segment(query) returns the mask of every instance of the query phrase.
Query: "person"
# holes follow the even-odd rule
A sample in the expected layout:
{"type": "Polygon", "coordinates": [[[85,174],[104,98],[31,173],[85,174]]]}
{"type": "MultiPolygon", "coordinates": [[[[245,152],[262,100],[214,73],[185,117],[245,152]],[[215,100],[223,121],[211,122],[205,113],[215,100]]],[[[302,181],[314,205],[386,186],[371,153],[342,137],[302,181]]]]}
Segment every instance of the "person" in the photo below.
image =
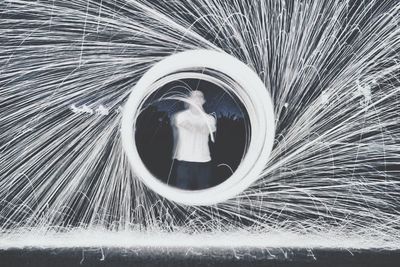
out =
{"type": "Polygon", "coordinates": [[[209,138],[214,141],[213,135],[216,130],[216,119],[211,115],[207,114],[203,108],[205,101],[202,91],[192,91],[185,102],[185,110],[175,113],[172,117],[172,123],[174,137],[173,162],[175,169],[176,186],[182,189],[193,190],[204,189],[208,187],[212,176],[212,169],[211,158],[209,146],[209,138]]]}

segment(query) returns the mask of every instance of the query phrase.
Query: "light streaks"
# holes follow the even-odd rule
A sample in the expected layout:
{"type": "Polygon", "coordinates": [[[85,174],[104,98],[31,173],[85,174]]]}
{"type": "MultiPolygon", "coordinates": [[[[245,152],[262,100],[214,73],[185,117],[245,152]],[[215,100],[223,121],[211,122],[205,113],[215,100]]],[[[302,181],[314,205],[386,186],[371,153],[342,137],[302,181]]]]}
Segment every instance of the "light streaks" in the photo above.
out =
{"type": "Polygon", "coordinates": [[[399,247],[400,196],[399,162],[400,154],[400,80],[400,4],[396,1],[283,1],[201,0],[179,1],[103,1],[69,0],[41,1],[10,0],[0,2],[0,223],[3,233],[17,234],[29,229],[42,233],[72,229],[103,229],[123,231],[186,232],[230,232],[248,227],[254,232],[268,235],[271,231],[294,232],[300,236],[323,235],[328,232],[342,241],[348,236],[375,241],[377,246],[399,247]],[[276,123],[276,138],[271,157],[259,179],[237,197],[212,206],[189,207],[171,202],[150,191],[131,172],[121,145],[120,126],[122,114],[114,111],[125,104],[133,86],[151,66],[170,55],[193,49],[223,51],[239,59],[255,71],[270,91],[274,104],[276,123]],[[110,111],[105,117],[70,110],[72,106],[105,107],[110,111]]]}
{"type": "MultiPolygon", "coordinates": [[[[179,203],[190,205],[212,205],[233,197],[240,193],[255,181],[267,162],[273,146],[275,130],[273,104],[265,86],[256,73],[235,58],[223,53],[206,50],[191,50],[170,56],[156,64],[138,81],[125,105],[121,125],[121,134],[122,144],[133,171],[143,183],[162,196],[179,203]],[[134,126],[146,100],[152,93],[167,83],[184,78],[198,78],[209,82],[213,81],[227,94],[237,97],[244,107],[249,115],[249,124],[246,128],[245,153],[237,170],[224,182],[216,186],[203,190],[190,191],[186,190],[180,190],[163,183],[150,172],[143,163],[137,150],[137,146],[134,137],[134,126]]],[[[173,89],[169,95],[160,99],[173,99],[181,101],[189,105],[194,105],[193,101],[189,101],[187,97],[181,95],[185,93],[174,94],[173,89]]],[[[209,139],[214,143],[214,136],[209,139]]],[[[210,124],[208,130],[212,133],[210,124]]]]}

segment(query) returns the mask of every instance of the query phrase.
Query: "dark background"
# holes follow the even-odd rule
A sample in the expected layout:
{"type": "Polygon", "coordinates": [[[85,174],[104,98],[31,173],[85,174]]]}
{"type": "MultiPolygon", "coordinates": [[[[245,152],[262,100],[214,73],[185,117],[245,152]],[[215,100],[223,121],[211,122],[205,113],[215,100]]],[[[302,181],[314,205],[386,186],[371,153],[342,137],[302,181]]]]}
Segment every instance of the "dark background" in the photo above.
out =
{"type": "Polygon", "coordinates": [[[230,267],[234,266],[287,267],[310,267],[314,266],[335,267],[353,267],[376,266],[382,267],[391,266],[396,267],[400,261],[400,252],[384,250],[354,250],[350,251],[343,249],[314,249],[288,248],[243,248],[232,249],[212,248],[130,248],[84,248],[20,250],[16,249],[0,252],[0,266],[13,266],[17,267],[34,266],[56,266],[60,267],[85,266],[108,266],[112,267],[133,266],[187,266],[191,267],[200,266],[223,266],[230,267]]]}

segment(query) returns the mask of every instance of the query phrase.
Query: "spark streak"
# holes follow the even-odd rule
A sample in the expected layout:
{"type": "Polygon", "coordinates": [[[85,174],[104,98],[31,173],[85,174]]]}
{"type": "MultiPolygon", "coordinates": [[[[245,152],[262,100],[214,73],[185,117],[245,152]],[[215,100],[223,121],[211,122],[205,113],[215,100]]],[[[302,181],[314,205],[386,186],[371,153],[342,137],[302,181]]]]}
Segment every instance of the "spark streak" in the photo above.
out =
{"type": "Polygon", "coordinates": [[[195,233],[232,232],[248,227],[255,233],[269,233],[272,229],[304,236],[329,232],[343,241],[350,232],[364,240],[374,239],[377,246],[400,247],[400,193],[399,165],[400,151],[400,79],[400,3],[396,1],[292,1],[192,0],[188,1],[102,0],[95,1],[77,0],[35,1],[9,0],[0,2],[0,227],[4,236],[22,233],[26,230],[40,232],[90,230],[98,228],[119,231],[191,232],[195,233]],[[148,190],[131,171],[121,146],[120,128],[121,112],[114,112],[124,105],[132,88],[149,68],[169,55],[193,49],[206,49],[229,53],[251,67],[265,84],[273,98],[276,121],[276,138],[271,157],[262,174],[254,184],[237,197],[212,206],[190,207],[169,201],[148,190]],[[72,106],[94,111],[100,106],[108,108],[99,116],[70,110],[72,106]]]}

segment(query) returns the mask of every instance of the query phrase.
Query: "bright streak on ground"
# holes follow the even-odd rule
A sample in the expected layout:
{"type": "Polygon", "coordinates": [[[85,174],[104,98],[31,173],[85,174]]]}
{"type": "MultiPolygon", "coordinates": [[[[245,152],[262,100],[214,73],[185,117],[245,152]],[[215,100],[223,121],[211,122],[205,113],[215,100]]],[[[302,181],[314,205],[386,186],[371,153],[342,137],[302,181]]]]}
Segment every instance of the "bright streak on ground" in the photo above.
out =
{"type": "Polygon", "coordinates": [[[32,231],[21,232],[4,235],[0,235],[0,249],[21,248],[39,248],[43,249],[50,248],[67,248],[84,247],[101,248],[99,247],[110,248],[116,247],[123,248],[194,248],[229,248],[236,249],[244,247],[255,248],[305,248],[342,249],[354,250],[355,249],[370,249],[383,248],[392,250],[400,249],[400,245],[395,238],[387,239],[382,243],[383,239],[373,235],[363,235],[363,239],[357,234],[350,234],[345,236],[339,233],[331,232],[312,234],[307,235],[286,231],[257,232],[240,231],[192,234],[180,232],[170,233],[155,231],[122,231],[114,232],[104,229],[86,230],[78,229],[63,233],[49,232],[45,234],[32,231]]]}

